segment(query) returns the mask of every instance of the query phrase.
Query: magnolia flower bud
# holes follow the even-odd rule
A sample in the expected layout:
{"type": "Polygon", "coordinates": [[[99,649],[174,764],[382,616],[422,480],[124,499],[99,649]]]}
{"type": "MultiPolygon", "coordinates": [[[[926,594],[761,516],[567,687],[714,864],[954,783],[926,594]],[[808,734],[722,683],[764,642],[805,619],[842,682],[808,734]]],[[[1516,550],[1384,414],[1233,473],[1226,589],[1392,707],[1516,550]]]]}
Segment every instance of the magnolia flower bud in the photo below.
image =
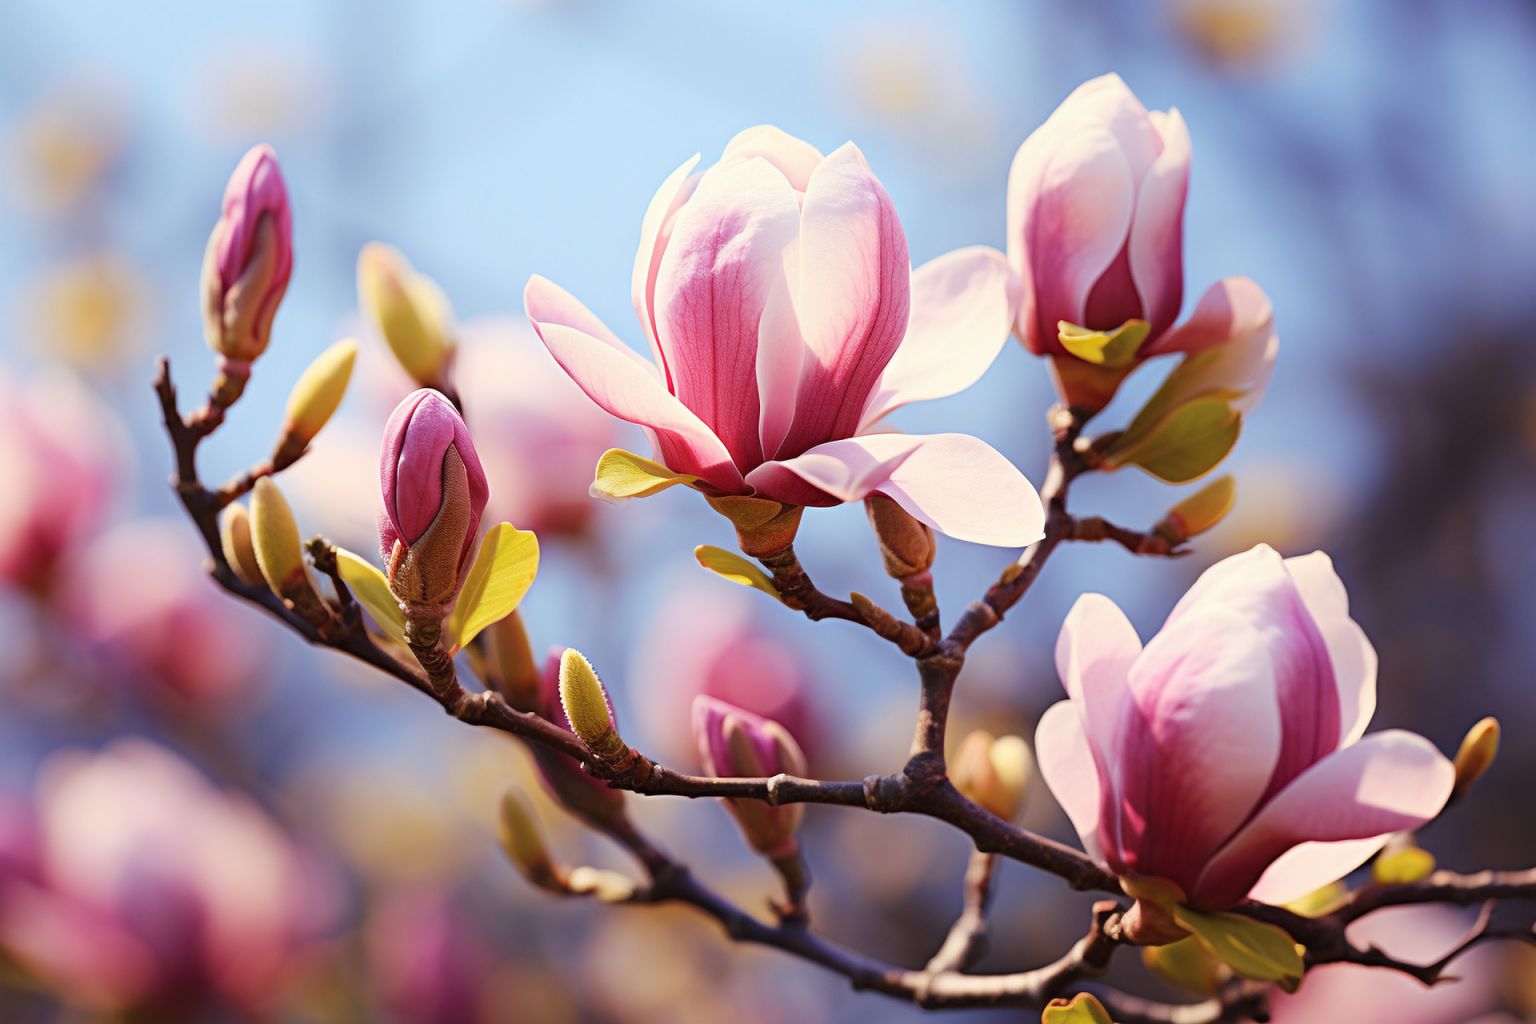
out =
{"type": "Polygon", "coordinates": [[[935,555],[935,543],[932,529],[914,518],[892,499],[883,494],[875,493],[865,498],[866,512],[877,537],[887,573],[894,578],[903,579],[931,568],[935,555]]]}
{"type": "Polygon", "coordinates": [[[607,693],[589,661],[577,650],[568,647],[561,655],[559,674],[559,703],[572,731],[597,756],[605,760],[615,758],[624,752],[626,746],[619,736],[607,693]]]}
{"type": "MultiPolygon", "coordinates": [[[[693,701],[693,729],[705,772],[716,777],[761,777],[781,774],[805,775],[806,759],[792,736],[778,723],[743,710],[716,698],[701,695],[693,701]]],[[[796,804],[776,806],[759,801],[729,799],[724,800],[753,850],[777,861],[791,857],[799,849],[795,834],[803,818],[803,806],[796,804]]]]}
{"type": "Polygon", "coordinates": [[[1230,511],[1235,501],[1235,481],[1229,474],[1218,478],[1174,506],[1154,528],[1154,532],[1176,546],[1215,527],[1230,511]]]}
{"type": "MultiPolygon", "coordinates": [[[[532,749],[542,777],[548,790],[560,804],[577,816],[599,827],[610,827],[624,816],[625,794],[585,771],[577,760],[568,755],[541,745],[534,745],[532,749]]],[[[564,650],[556,647],[547,658],[542,677],[539,681],[538,712],[548,720],[570,732],[574,732],[561,702],[560,681],[564,650]]],[[[610,702],[608,708],[609,720],[615,720],[610,702]]]]}
{"type": "Polygon", "coordinates": [[[299,531],[290,507],[278,488],[269,477],[263,477],[254,485],[249,510],[251,536],[255,559],[262,575],[274,593],[289,602],[300,615],[313,624],[325,621],[327,614],[310,580],[303,555],[299,531]]]}
{"type": "Polygon", "coordinates": [[[249,374],[251,362],[261,355],[268,345],[273,318],[288,284],[293,264],[291,212],[286,188],[272,147],[263,144],[250,149],[238,164],[226,187],[221,215],[209,239],[202,272],[204,332],[209,347],[220,354],[220,380],[215,386],[216,397],[225,406],[237,399],[249,374]]]}
{"type": "Polygon", "coordinates": [[[386,425],[380,469],[383,510],[379,524],[380,545],[391,590],[409,614],[428,618],[445,616],[459,590],[489,494],[488,484],[465,423],[447,399],[435,391],[422,389],[407,397],[395,410],[386,425]]]}
{"type": "Polygon", "coordinates": [[[550,856],[532,809],[516,789],[508,789],[503,795],[500,807],[499,837],[503,850],[508,858],[532,883],[541,887],[563,888],[559,881],[560,873],[550,856]]]}
{"type": "Polygon", "coordinates": [[[951,781],[962,794],[1003,820],[1012,822],[1022,810],[1029,786],[1034,776],[1034,759],[1026,742],[1018,736],[1010,735],[996,738],[981,729],[971,733],[963,740],[950,769],[951,781]]]}
{"type": "Polygon", "coordinates": [[[1455,793],[1459,797],[1488,770],[1497,755],[1501,734],[1500,726],[1496,718],[1490,716],[1482,719],[1471,728],[1464,738],[1454,759],[1455,771],[1455,793]]]}
{"type": "Polygon", "coordinates": [[[319,355],[302,374],[291,392],[287,403],[282,431],[273,456],[273,463],[278,466],[288,465],[299,457],[337,409],[346,391],[357,353],[357,343],[350,338],[335,343],[319,355]]]}
{"type": "Polygon", "coordinates": [[[222,549],[226,560],[237,576],[246,583],[253,586],[264,586],[265,582],[254,549],[249,515],[244,506],[233,502],[221,512],[219,522],[222,549]]]}
{"type": "Polygon", "coordinates": [[[454,351],[452,310],[444,294],[431,279],[416,272],[398,249],[372,241],[361,250],[358,262],[358,290],[360,307],[379,331],[408,375],[420,386],[441,388],[446,384],[445,375],[454,351]]]}
{"type": "Polygon", "coordinates": [[[541,692],[540,672],[533,656],[527,632],[518,613],[514,611],[487,627],[482,635],[484,639],[483,665],[486,684],[506,698],[513,707],[522,711],[538,711],[541,692]]]}

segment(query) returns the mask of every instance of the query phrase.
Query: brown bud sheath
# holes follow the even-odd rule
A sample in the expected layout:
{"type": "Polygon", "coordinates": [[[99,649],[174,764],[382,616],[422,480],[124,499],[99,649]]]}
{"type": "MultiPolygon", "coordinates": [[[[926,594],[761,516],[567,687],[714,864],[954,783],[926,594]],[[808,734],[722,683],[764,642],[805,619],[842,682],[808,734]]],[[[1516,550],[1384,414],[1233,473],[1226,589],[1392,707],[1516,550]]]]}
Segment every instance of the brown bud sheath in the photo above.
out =
{"type": "Polygon", "coordinates": [[[864,499],[865,509],[878,541],[887,573],[894,578],[903,579],[931,568],[935,555],[935,540],[931,528],[915,519],[892,499],[882,494],[874,493],[864,499]]]}

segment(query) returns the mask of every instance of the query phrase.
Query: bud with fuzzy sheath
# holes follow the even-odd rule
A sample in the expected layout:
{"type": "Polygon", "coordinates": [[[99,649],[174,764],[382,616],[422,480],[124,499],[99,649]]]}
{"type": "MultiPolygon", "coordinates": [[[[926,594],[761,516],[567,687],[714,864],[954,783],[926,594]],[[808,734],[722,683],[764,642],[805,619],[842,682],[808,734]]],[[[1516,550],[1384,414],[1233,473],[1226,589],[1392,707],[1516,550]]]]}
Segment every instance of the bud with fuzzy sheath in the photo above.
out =
{"type": "Polygon", "coordinates": [[[220,357],[220,379],[215,385],[215,397],[221,405],[229,405],[241,394],[252,363],[268,346],[272,322],[288,284],[293,264],[292,219],[286,187],[272,147],[262,144],[246,152],[227,184],[219,219],[209,239],[202,272],[203,313],[206,342],[220,357]]]}
{"type": "Polygon", "coordinates": [[[569,647],[562,652],[559,673],[559,699],[561,708],[572,730],[585,746],[601,759],[611,760],[624,753],[626,746],[619,735],[606,691],[590,663],[579,651],[569,647]]]}
{"type": "Polygon", "coordinates": [[[892,499],[883,494],[875,493],[865,498],[866,512],[877,537],[887,573],[894,578],[903,579],[931,568],[935,555],[935,543],[932,529],[916,519],[892,499]]]}
{"type": "Polygon", "coordinates": [[[261,573],[274,593],[292,605],[299,614],[312,624],[325,621],[328,616],[310,580],[304,560],[299,531],[290,507],[275,483],[269,477],[262,477],[253,488],[249,511],[252,548],[261,573]]]}
{"type": "MultiPolygon", "coordinates": [[[[751,713],[713,697],[699,696],[693,703],[693,727],[705,773],[717,777],[769,777],[780,774],[805,775],[805,757],[791,735],[779,723],[751,713]]],[[[777,861],[792,857],[798,849],[796,833],[803,817],[803,806],[796,804],[777,806],[753,800],[724,800],[753,850],[777,861]]]]}
{"type": "MultiPolygon", "coordinates": [[[[624,816],[625,794],[585,771],[575,758],[546,746],[536,745],[531,748],[547,789],[560,804],[577,816],[601,828],[615,825],[624,816]]],[[[562,667],[567,651],[557,647],[549,653],[539,685],[538,714],[569,732],[575,732],[562,704],[561,693],[562,667]]],[[[609,721],[617,723],[611,704],[603,693],[609,721]]]]}
{"type": "Polygon", "coordinates": [[[502,848],[508,858],[530,882],[541,887],[561,889],[560,871],[551,858],[531,807],[523,796],[514,789],[508,789],[503,795],[500,808],[499,836],[502,848]]]}
{"type": "Polygon", "coordinates": [[[1026,741],[1012,734],[995,739],[989,732],[977,730],[965,737],[954,759],[950,772],[952,782],[961,793],[1004,821],[1014,821],[1022,809],[1035,773],[1034,760],[1026,741]]]}
{"type": "Polygon", "coordinates": [[[412,393],[395,409],[386,426],[380,468],[383,509],[379,523],[380,546],[391,591],[410,617],[444,618],[463,582],[461,578],[470,558],[489,493],[487,480],[464,422],[450,402],[436,390],[424,389],[412,393]]]}
{"type": "Polygon", "coordinates": [[[1471,728],[1464,738],[1454,759],[1455,775],[1455,795],[1460,796],[1489,769],[1496,757],[1500,741],[1501,729],[1497,719],[1490,716],[1482,719],[1471,728]]]}
{"type": "Polygon", "coordinates": [[[357,342],[351,339],[343,339],[330,346],[315,359],[299,378],[289,396],[281,434],[274,451],[273,461],[276,466],[286,466],[298,458],[338,408],[347,388],[357,353],[357,342]]]}
{"type": "Polygon", "coordinates": [[[237,576],[244,582],[253,586],[265,586],[265,581],[256,557],[253,541],[249,514],[244,506],[233,502],[222,511],[219,518],[221,545],[226,560],[237,576]]]}
{"type": "Polygon", "coordinates": [[[382,335],[402,367],[415,382],[424,387],[442,387],[454,352],[452,311],[446,298],[434,282],[415,271],[400,251],[382,243],[372,242],[362,248],[358,262],[358,295],[361,309],[382,335]]]}

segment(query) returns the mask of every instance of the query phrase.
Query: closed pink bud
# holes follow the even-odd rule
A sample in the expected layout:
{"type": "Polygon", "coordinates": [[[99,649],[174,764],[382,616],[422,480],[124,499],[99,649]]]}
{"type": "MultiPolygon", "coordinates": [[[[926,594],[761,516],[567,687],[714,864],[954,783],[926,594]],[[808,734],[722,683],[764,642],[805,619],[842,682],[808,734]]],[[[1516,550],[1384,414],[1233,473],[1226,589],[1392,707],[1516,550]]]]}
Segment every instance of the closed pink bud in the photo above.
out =
{"type": "Polygon", "coordinates": [[[458,593],[461,577],[472,552],[490,489],[465,423],[450,402],[438,392],[422,388],[397,405],[386,425],[380,467],[383,508],[379,523],[380,545],[392,591],[403,604],[420,606],[447,606],[458,593]]]}
{"type": "Polygon", "coordinates": [[[291,212],[286,187],[272,147],[264,144],[252,148],[239,162],[226,187],[220,218],[210,237],[203,269],[204,320],[208,345],[224,357],[226,372],[233,376],[248,374],[249,364],[267,348],[273,318],[289,281],[293,263],[291,212]]]}
{"type": "Polygon", "coordinates": [[[1057,666],[1070,699],[1049,709],[1038,724],[1036,749],[1042,776],[1071,818],[1088,853],[1120,876],[1160,878],[1177,885],[1195,908],[1218,909],[1250,898],[1274,904],[1294,900],[1348,873],[1375,853],[1396,832],[1416,829],[1439,813],[1452,792],[1453,764],[1422,737],[1396,729],[1362,737],[1376,705],[1376,654],[1349,612],[1346,591],[1323,553],[1285,559],[1263,545],[1214,565],[1195,583],[1145,649],[1119,608],[1102,595],[1087,594],[1072,608],[1057,645],[1057,666]]]}
{"type": "MultiPolygon", "coordinates": [[[[705,772],[716,777],[769,777],[780,774],[805,775],[807,765],[798,745],[780,724],[711,697],[699,696],[693,704],[693,729],[705,772]]],[[[796,832],[804,815],[801,804],[774,806],[760,801],[731,799],[725,801],[751,846],[765,856],[778,859],[791,855],[797,847],[796,832]]]]}
{"type": "MultiPolygon", "coordinates": [[[[600,826],[611,825],[624,814],[624,793],[588,773],[577,760],[568,755],[540,745],[533,745],[532,749],[543,780],[552,796],[574,814],[600,826]]],[[[546,719],[569,732],[573,731],[565,713],[559,692],[560,665],[564,649],[556,646],[548,655],[542,679],[539,713],[546,719]]],[[[616,721],[610,699],[608,708],[610,717],[616,721]]]]}
{"type": "Polygon", "coordinates": [[[659,462],[717,497],[756,497],[791,506],[830,506],[884,493],[922,522],[957,539],[1020,547],[1043,535],[1043,514],[1031,485],[1001,454],[977,439],[962,434],[902,435],[881,424],[887,414],[907,403],[955,394],[979,378],[1004,345],[1016,310],[1017,290],[1002,254],[980,246],[949,253],[912,269],[906,237],[891,199],[854,143],[826,153],[769,125],[738,133],[716,164],[695,175],[696,155],[665,179],[644,217],[632,279],[633,302],[656,364],[648,367],[574,297],[540,276],[529,280],[524,308],[550,353],[591,399],[614,416],[650,428],[659,462]]]}

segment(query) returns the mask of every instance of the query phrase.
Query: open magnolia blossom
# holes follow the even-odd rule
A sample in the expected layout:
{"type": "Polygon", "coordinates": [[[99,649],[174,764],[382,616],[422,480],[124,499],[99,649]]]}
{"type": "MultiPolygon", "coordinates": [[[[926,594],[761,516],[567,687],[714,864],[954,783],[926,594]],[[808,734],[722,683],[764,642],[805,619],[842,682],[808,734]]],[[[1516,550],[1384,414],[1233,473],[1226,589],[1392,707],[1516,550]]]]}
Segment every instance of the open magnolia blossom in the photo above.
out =
{"type": "Polygon", "coordinates": [[[1057,641],[1057,666],[1070,699],[1050,708],[1038,724],[1037,753],[1044,778],[1074,824],[1088,854],[1120,875],[1171,880],[1195,908],[1219,910],[1247,897],[1276,904],[1298,898],[1358,867],[1398,831],[1415,829],[1438,814],[1451,794],[1455,768],[1426,739],[1392,729],[1361,738],[1375,708],[1376,654],[1348,612],[1346,593],[1327,556],[1320,552],[1287,560],[1263,545],[1212,566],[1180,601],[1157,636],[1143,648],[1133,627],[1111,600],[1093,593],[1079,599],[1057,641]]]}
{"type": "Polygon", "coordinates": [[[975,382],[1001,350],[1014,315],[1016,287],[1002,254],[982,246],[957,250],[911,271],[905,235],[888,195],[852,142],[825,157],[809,144],[768,125],[736,135],[717,164],[695,175],[696,155],[664,181],[644,218],[633,280],[633,301],[656,361],[654,366],[630,349],[573,296],[538,275],[525,288],[526,312],[554,357],[594,401],[615,416],[647,427],[665,469],[711,496],[750,496],[794,506],[829,506],[883,492],[924,523],[959,540],[1018,547],[1042,537],[1044,513],[1033,487],[1003,456],[978,439],[962,434],[904,435],[883,424],[884,417],[905,403],[955,394],[975,382]]]}
{"type": "MultiPolygon", "coordinates": [[[[1260,288],[1246,277],[1231,277],[1212,285],[1186,323],[1173,327],[1183,300],[1183,216],[1188,187],[1191,149],[1187,127],[1176,109],[1149,112],[1116,74],[1108,74],[1081,84],[1019,148],[1010,171],[1007,210],[1008,257],[1024,288],[1015,330],[1033,353],[1052,357],[1067,404],[1092,413],[1107,403],[1123,379],[1142,360],[1167,353],[1192,353],[1247,340],[1260,359],[1271,346],[1254,338],[1273,333],[1270,305],[1260,288]]],[[[1249,388],[1262,390],[1263,379],[1247,383],[1249,388]]]]}

